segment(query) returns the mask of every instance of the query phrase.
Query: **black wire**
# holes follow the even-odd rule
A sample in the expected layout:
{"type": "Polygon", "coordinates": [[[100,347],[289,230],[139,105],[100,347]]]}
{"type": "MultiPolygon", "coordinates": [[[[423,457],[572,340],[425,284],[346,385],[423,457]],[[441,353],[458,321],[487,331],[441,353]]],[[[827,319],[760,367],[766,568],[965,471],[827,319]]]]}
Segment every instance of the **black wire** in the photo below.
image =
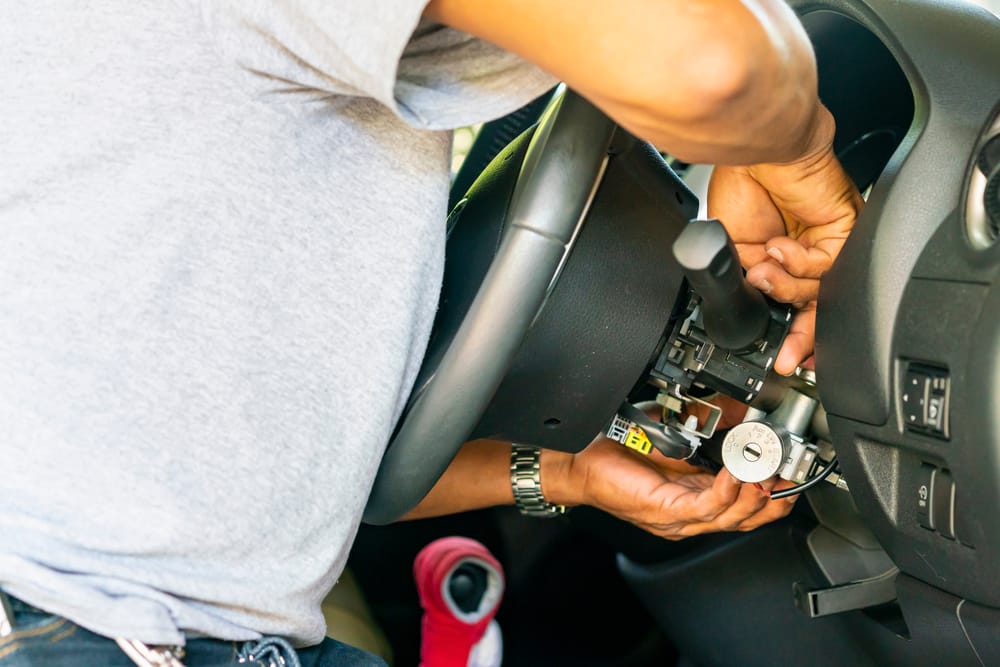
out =
{"type": "Polygon", "coordinates": [[[835,456],[819,474],[800,484],[770,494],[770,499],[779,499],[802,493],[827,478],[834,470],[837,466],[839,459],[835,456]]]}

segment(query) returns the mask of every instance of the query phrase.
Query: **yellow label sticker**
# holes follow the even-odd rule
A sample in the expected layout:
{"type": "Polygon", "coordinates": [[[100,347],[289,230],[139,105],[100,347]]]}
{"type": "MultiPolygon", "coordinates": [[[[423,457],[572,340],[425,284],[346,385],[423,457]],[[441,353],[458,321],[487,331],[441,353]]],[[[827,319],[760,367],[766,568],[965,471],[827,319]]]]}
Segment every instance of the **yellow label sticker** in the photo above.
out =
{"type": "Polygon", "coordinates": [[[630,428],[623,444],[628,447],[637,451],[645,455],[649,454],[652,446],[650,441],[643,430],[637,426],[630,428]]]}

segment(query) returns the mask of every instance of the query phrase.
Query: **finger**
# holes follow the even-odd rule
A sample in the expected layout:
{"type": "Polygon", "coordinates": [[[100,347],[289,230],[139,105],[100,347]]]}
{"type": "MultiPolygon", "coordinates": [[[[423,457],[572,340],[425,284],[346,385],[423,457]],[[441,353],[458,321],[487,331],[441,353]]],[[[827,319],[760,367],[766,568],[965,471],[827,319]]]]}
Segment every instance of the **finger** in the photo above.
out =
{"type": "MultiPolygon", "coordinates": [[[[836,254],[831,256],[827,246],[818,246],[806,247],[798,241],[785,236],[781,236],[770,240],[765,245],[767,255],[774,260],[791,275],[798,278],[820,278],[832,265],[836,254]]],[[[843,242],[836,246],[837,252],[843,242]]]]}
{"type": "Polygon", "coordinates": [[[743,524],[761,513],[771,501],[752,484],[741,484],[737,498],[732,504],[712,518],[699,521],[690,521],[678,527],[675,532],[682,537],[688,537],[710,533],[740,530],[743,524]]]}
{"type": "Polygon", "coordinates": [[[774,484],[773,480],[766,480],[760,483],[743,483],[739,500],[728,510],[735,515],[740,515],[737,522],[741,521],[757,512],[765,506],[770,500],[769,491],[774,484]]]}
{"type": "Polygon", "coordinates": [[[785,233],[785,224],[768,191],[750,176],[746,168],[740,167],[715,167],[709,184],[708,195],[708,215],[722,221],[733,241],[738,243],[749,242],[763,243],[770,238],[785,233]]]}
{"type": "Polygon", "coordinates": [[[707,529],[727,531],[736,530],[746,521],[758,514],[770,503],[769,497],[763,493],[753,484],[742,484],[738,498],[734,503],[713,520],[707,529]]]}
{"type": "Polygon", "coordinates": [[[791,375],[797,367],[803,363],[813,355],[815,343],[815,334],[816,316],[815,303],[800,311],[794,317],[788,334],[785,339],[774,363],[774,371],[783,375],[791,375]]]}
{"type": "MultiPolygon", "coordinates": [[[[785,498],[772,500],[769,496],[766,502],[759,511],[745,518],[738,526],[736,530],[745,531],[752,530],[785,516],[791,511],[799,495],[798,494],[785,498]]],[[[765,487],[769,488],[771,492],[783,490],[795,486],[795,483],[775,477],[760,484],[765,487]]]]}
{"type": "Polygon", "coordinates": [[[773,261],[772,257],[768,255],[766,246],[762,243],[736,243],[735,247],[742,266],[746,269],[765,262],[773,261]]]}
{"type": "Polygon", "coordinates": [[[690,524],[693,528],[700,522],[709,523],[713,521],[738,499],[743,486],[741,482],[731,475],[727,470],[723,469],[716,475],[712,486],[693,497],[693,506],[689,515],[694,521],[690,524]]]}
{"type": "Polygon", "coordinates": [[[746,278],[750,284],[777,301],[788,303],[802,303],[812,301],[818,297],[819,287],[819,280],[812,278],[799,278],[791,275],[776,263],[763,263],[752,267],[747,272],[746,278]]]}
{"type": "Polygon", "coordinates": [[[780,481],[781,478],[773,477],[760,482],[759,481],[759,486],[765,491],[765,495],[775,489],[776,484],[780,481]]]}
{"type": "Polygon", "coordinates": [[[769,501],[761,510],[742,521],[735,529],[741,531],[750,531],[786,516],[791,512],[794,507],[794,501],[790,502],[791,498],[795,498],[798,496],[793,496],[788,499],[781,499],[769,501]]]}

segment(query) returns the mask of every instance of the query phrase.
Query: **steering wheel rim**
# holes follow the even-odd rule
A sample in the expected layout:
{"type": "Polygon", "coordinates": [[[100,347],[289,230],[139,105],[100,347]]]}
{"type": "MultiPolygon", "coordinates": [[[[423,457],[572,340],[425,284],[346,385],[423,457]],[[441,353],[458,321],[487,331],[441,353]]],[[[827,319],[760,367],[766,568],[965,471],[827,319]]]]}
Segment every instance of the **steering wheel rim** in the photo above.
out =
{"type": "Polygon", "coordinates": [[[443,473],[482,416],[510,366],[519,347],[555,283],[600,182],[608,160],[608,148],[617,125],[581,96],[568,90],[551,103],[532,138],[517,178],[502,242],[468,312],[429,380],[414,394],[385,453],[363,516],[366,523],[383,524],[396,520],[417,505],[443,473]]]}

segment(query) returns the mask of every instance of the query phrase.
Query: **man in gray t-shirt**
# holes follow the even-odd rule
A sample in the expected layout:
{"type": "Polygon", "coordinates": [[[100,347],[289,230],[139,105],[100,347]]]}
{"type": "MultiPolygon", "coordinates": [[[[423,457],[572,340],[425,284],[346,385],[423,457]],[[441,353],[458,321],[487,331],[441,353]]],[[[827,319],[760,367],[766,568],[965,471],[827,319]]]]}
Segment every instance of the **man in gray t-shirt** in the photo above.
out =
{"type": "MultiPolygon", "coordinates": [[[[859,205],[830,151],[833,121],[816,99],[815,69],[808,42],[795,18],[779,0],[721,6],[685,0],[644,0],[620,9],[616,3],[438,0],[245,0],[75,3],[64,0],[15,0],[0,4],[0,357],[0,589],[24,608],[53,615],[36,635],[55,638],[71,627],[152,645],[180,645],[193,636],[247,642],[274,635],[301,647],[320,643],[326,630],[318,604],[342,571],[386,442],[410,391],[429,334],[442,273],[451,128],[500,117],[563,79],[632,131],[687,159],[730,164],[784,163],[719,169],[715,190],[755,283],[777,298],[800,302],[815,299],[814,280],[833,261],[859,205]],[[780,203],[827,182],[828,207],[780,203]],[[790,218],[822,232],[809,251],[783,227],[790,218]],[[666,66],[679,52],[703,56],[666,66]],[[805,168],[830,154],[822,170],[805,168]]],[[[788,503],[768,502],[727,475],[645,464],[599,442],[575,458],[553,452],[542,456],[543,485],[552,502],[595,505],[668,537],[755,526],[788,513],[788,503]]],[[[513,502],[507,477],[508,443],[466,447],[412,517],[513,502]]],[[[787,372],[809,355],[809,319],[778,363],[787,372]]],[[[13,633],[0,637],[0,665],[30,651],[15,621],[13,633]]]]}

